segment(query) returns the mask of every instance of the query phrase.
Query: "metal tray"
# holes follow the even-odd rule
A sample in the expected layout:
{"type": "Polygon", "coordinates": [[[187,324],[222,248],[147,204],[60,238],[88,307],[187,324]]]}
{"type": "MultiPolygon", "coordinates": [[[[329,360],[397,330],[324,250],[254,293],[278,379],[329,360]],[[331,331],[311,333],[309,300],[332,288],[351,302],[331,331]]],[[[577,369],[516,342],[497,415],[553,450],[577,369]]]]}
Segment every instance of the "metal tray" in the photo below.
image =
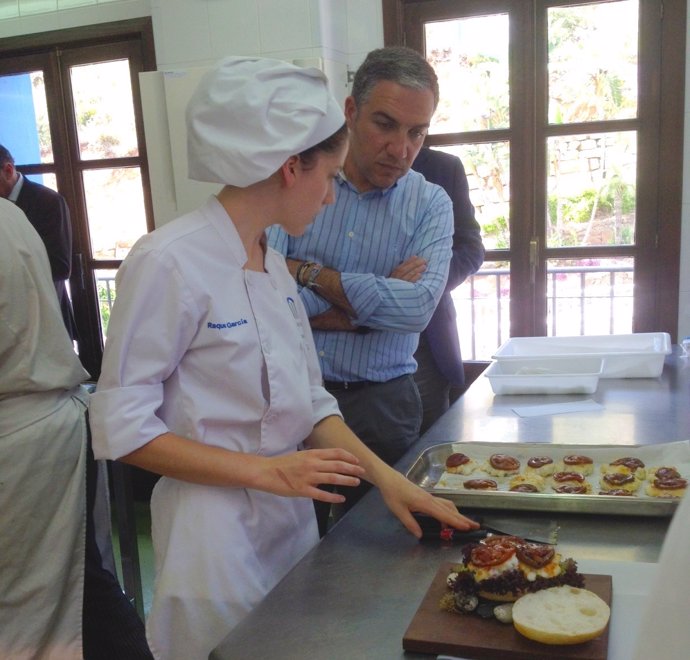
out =
{"type": "Polygon", "coordinates": [[[435,495],[449,499],[459,506],[467,508],[485,508],[596,514],[610,514],[644,516],[672,516],[679,502],[678,498],[654,498],[643,493],[643,485],[636,496],[626,497],[597,494],[600,465],[625,456],[635,456],[644,462],[647,468],[662,465],[675,465],[686,479],[690,474],[690,441],[683,441],[652,445],[564,445],[545,443],[511,443],[457,442],[434,445],[424,450],[405,475],[409,480],[435,495]],[[507,491],[508,478],[498,479],[478,469],[470,477],[451,476],[449,481],[479,477],[490,477],[499,483],[499,491],[470,491],[446,482],[445,463],[447,456],[460,451],[480,463],[494,453],[506,453],[518,458],[523,467],[531,456],[548,455],[556,461],[569,454],[581,454],[590,456],[594,462],[593,474],[587,478],[593,486],[593,494],[522,493],[507,491]]]}

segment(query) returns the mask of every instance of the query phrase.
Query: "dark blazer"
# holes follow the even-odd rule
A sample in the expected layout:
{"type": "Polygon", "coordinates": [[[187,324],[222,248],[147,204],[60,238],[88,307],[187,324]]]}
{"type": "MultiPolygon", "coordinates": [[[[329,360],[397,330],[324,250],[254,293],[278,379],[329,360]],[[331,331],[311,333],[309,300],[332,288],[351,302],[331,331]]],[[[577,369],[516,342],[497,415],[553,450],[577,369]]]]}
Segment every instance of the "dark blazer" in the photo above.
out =
{"type": "Polygon", "coordinates": [[[66,202],[62,195],[43,185],[32,181],[25,177],[15,205],[21,208],[44,242],[49,259],[52,275],[65,325],[72,339],[76,339],[77,335],[71,302],[67,293],[66,282],[71,275],[72,253],[72,231],[69,210],[66,202]]]}
{"type": "Polygon", "coordinates": [[[423,147],[411,167],[425,176],[427,180],[443,187],[453,202],[454,223],[453,252],[446,288],[434,313],[424,333],[429,344],[435,361],[440,371],[454,387],[461,387],[464,383],[464,374],[456,320],[456,312],[450,293],[469,276],[478,271],[483,262],[485,252],[480,233],[480,226],[476,220],[474,208],[470,200],[468,182],[463,165],[459,158],[441,151],[423,147]]]}

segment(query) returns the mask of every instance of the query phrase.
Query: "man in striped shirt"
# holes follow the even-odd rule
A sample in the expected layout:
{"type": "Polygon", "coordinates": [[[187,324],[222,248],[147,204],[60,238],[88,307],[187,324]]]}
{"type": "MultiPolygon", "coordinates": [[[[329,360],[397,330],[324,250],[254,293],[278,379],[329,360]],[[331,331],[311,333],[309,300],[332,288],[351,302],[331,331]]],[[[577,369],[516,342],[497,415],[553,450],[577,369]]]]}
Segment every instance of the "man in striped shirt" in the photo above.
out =
{"type": "MultiPolygon", "coordinates": [[[[350,148],[341,174],[335,180],[335,203],[324,208],[301,237],[290,237],[276,226],[269,230],[269,243],[286,256],[289,269],[299,285],[301,298],[308,312],[326,386],[337,399],[345,421],[362,440],[389,464],[394,464],[418,437],[422,416],[421,402],[413,377],[417,365],[413,357],[422,330],[426,327],[444,290],[452,251],[453,220],[451,200],[443,189],[410,168],[423,143],[440,94],[434,70],[419,53],[408,48],[392,47],[371,51],[356,73],[351,96],[345,100],[345,115],[350,131],[350,148]]],[[[347,494],[346,510],[363,494],[364,490],[347,494]]]]}

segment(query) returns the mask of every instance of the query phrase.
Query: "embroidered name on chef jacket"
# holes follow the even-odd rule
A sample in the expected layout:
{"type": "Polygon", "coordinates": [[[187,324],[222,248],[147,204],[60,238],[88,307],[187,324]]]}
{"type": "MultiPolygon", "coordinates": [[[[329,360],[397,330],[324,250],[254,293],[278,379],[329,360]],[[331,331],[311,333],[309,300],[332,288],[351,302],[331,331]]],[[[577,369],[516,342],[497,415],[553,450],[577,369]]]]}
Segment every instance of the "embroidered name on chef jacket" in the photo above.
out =
{"type": "Polygon", "coordinates": [[[243,318],[235,321],[231,321],[224,323],[219,323],[207,322],[207,328],[212,329],[217,329],[221,330],[224,329],[228,329],[247,324],[249,322],[243,318]]]}

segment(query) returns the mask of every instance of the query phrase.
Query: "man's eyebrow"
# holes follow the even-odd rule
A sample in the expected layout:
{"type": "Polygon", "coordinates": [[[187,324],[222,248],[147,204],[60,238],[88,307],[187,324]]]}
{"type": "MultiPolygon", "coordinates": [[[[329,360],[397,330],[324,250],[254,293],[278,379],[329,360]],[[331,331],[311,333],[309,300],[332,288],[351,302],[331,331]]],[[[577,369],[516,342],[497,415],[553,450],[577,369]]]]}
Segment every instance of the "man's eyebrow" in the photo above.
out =
{"type": "Polygon", "coordinates": [[[377,118],[386,120],[391,123],[398,124],[399,122],[393,117],[384,111],[376,111],[371,114],[377,118]]]}
{"type": "MultiPolygon", "coordinates": [[[[384,119],[391,123],[396,125],[400,125],[399,121],[384,111],[376,111],[372,113],[372,117],[373,116],[380,119],[384,119]]],[[[422,129],[427,130],[430,126],[430,122],[420,124],[410,127],[412,130],[417,129],[422,129]]]]}

